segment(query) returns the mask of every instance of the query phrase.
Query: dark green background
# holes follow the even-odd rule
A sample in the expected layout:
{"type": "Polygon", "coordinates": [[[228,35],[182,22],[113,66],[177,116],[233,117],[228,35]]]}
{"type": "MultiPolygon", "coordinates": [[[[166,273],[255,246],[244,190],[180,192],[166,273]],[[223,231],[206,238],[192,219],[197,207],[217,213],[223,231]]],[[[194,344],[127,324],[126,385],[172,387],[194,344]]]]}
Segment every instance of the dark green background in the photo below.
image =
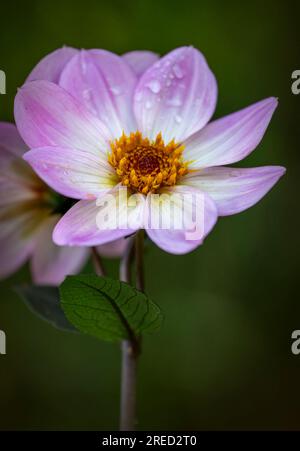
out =
{"type": "MultiPolygon", "coordinates": [[[[291,95],[291,72],[300,68],[298,23],[299,12],[293,3],[253,0],[248,2],[152,0],[117,1],[40,1],[1,3],[0,68],[7,73],[7,96],[0,96],[0,120],[13,120],[12,107],[15,93],[35,63],[47,53],[65,44],[81,48],[100,47],[120,53],[135,49],[150,49],[162,54],[177,46],[191,44],[203,51],[218,80],[219,99],[216,117],[232,112],[270,95],[279,96],[279,107],[259,148],[241,164],[247,166],[278,164],[287,166],[287,175],[258,205],[239,215],[221,219],[202,247],[187,256],[173,256],[151,246],[146,254],[147,291],[163,308],[166,319],[162,331],[155,336],[145,338],[139,373],[139,428],[147,429],[300,429],[300,357],[291,353],[291,332],[300,328],[299,281],[299,131],[300,96],[291,95]]],[[[0,429],[116,429],[118,422],[120,354],[118,346],[103,343],[91,338],[59,332],[32,315],[12,291],[12,285],[29,277],[27,268],[9,280],[0,283],[0,328],[7,333],[7,356],[0,356],[0,429]]],[[[107,263],[112,274],[117,276],[117,262],[107,263]]]]}

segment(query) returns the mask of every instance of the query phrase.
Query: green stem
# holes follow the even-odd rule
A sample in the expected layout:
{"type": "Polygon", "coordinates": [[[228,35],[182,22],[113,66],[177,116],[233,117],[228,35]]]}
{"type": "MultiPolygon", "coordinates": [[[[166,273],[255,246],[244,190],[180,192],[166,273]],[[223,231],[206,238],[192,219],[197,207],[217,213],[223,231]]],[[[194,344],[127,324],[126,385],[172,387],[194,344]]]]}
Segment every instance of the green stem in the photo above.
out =
{"type": "MultiPolygon", "coordinates": [[[[137,375],[137,364],[140,351],[139,340],[124,340],[122,343],[122,359],[121,382],[121,394],[120,417],[120,431],[134,431],[136,424],[136,397],[137,375]]],[[[133,251],[135,243],[136,270],[137,268],[136,279],[136,284],[139,290],[143,285],[143,263],[142,259],[143,253],[143,240],[139,236],[144,231],[139,231],[136,236],[128,238],[128,244],[120,265],[120,280],[131,284],[131,264],[133,257],[133,251]]]]}

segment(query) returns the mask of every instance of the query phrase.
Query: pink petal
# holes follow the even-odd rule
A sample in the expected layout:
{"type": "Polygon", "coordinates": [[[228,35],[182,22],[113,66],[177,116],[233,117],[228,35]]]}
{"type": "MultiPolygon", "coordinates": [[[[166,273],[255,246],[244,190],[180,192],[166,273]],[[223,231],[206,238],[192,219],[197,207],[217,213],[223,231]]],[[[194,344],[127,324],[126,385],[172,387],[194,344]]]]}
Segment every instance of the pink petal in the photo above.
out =
{"type": "Polygon", "coordinates": [[[108,193],[98,197],[97,202],[93,201],[81,200],[65,214],[56,227],[53,234],[54,242],[59,245],[98,246],[129,235],[142,227],[144,207],[143,197],[139,196],[135,205],[128,208],[126,196],[122,196],[123,190],[117,187],[108,193]],[[101,220],[104,216],[108,216],[108,221],[104,224],[101,220]]]}
{"type": "Polygon", "coordinates": [[[7,206],[17,202],[23,201],[36,198],[36,194],[39,190],[42,183],[34,173],[27,163],[22,160],[22,155],[27,149],[26,145],[21,139],[15,125],[7,123],[0,123],[0,207],[7,206]]]}
{"type": "Polygon", "coordinates": [[[0,156],[6,153],[9,153],[16,157],[20,157],[27,150],[27,146],[21,138],[17,129],[15,125],[11,123],[4,122],[0,122],[0,156]]]}
{"type": "Polygon", "coordinates": [[[117,258],[122,256],[125,250],[128,243],[128,240],[125,238],[120,238],[120,239],[110,242],[107,243],[97,247],[97,249],[100,255],[104,257],[111,258],[117,258]]]}
{"type": "Polygon", "coordinates": [[[217,210],[215,204],[209,196],[199,190],[190,187],[180,186],[176,186],[169,189],[164,189],[161,193],[178,196],[179,201],[174,197],[163,199],[162,197],[160,208],[152,201],[153,197],[148,194],[147,201],[147,222],[145,222],[145,227],[149,236],[159,247],[167,252],[174,254],[184,254],[190,252],[203,243],[204,239],[214,226],[217,220],[217,210]],[[170,200],[171,207],[167,206],[170,200]],[[187,221],[190,215],[191,222],[187,221]],[[156,228],[159,223],[161,228],[156,228]]]}
{"type": "Polygon", "coordinates": [[[52,240],[52,236],[53,230],[60,217],[59,215],[55,215],[48,218],[44,223],[38,235],[35,247],[31,261],[31,269],[34,283],[41,285],[60,285],[67,275],[72,275],[79,272],[86,262],[89,256],[89,251],[87,248],[73,247],[61,247],[54,244],[52,240]]]}
{"type": "Polygon", "coordinates": [[[45,57],[36,65],[27,78],[26,82],[38,80],[46,80],[50,81],[54,83],[58,83],[62,71],[71,58],[78,53],[78,50],[70,47],[63,47],[52,52],[45,57]]]}
{"type": "Polygon", "coordinates": [[[214,111],[217,97],[217,86],[214,76],[210,70],[203,55],[197,50],[191,47],[181,47],[169,53],[152,66],[143,74],[135,91],[134,108],[139,128],[145,135],[153,139],[161,132],[164,140],[168,142],[173,139],[180,141],[186,138],[203,127],[211,117],[214,111]]]}
{"type": "Polygon", "coordinates": [[[116,183],[115,176],[115,172],[107,162],[101,160],[98,155],[82,150],[57,147],[42,147],[44,148],[34,149],[28,152],[24,155],[24,159],[29,163],[42,180],[56,191],[68,197],[82,199],[89,199],[97,197],[102,192],[111,189],[116,183]]]}
{"type": "Polygon", "coordinates": [[[159,55],[156,54],[150,51],[133,51],[126,53],[122,56],[125,60],[130,66],[137,76],[139,77],[151,66],[159,59],[159,55]]]}
{"type": "Polygon", "coordinates": [[[1,250],[0,269],[0,277],[4,278],[10,275],[18,269],[29,257],[35,245],[36,234],[39,226],[43,219],[37,212],[30,210],[30,208],[25,208],[23,204],[18,204],[5,208],[0,208],[0,246],[1,250]]]}
{"type": "Polygon", "coordinates": [[[185,147],[184,156],[185,160],[192,161],[189,167],[195,169],[209,166],[213,166],[229,164],[236,162],[244,158],[255,149],[261,140],[271,119],[273,113],[276,108],[278,103],[275,98],[267,98],[244,109],[229,115],[210,123],[202,130],[196,133],[192,136],[184,143],[185,147]]]}
{"type": "Polygon", "coordinates": [[[217,205],[218,211],[218,215],[223,216],[238,213],[250,207],[259,201],[275,184],[285,172],[285,168],[278,166],[264,166],[266,167],[251,168],[247,169],[241,168],[216,167],[205,169],[188,175],[181,181],[185,184],[207,192],[217,205]]]}
{"type": "Polygon", "coordinates": [[[95,153],[100,158],[106,160],[106,154],[110,137],[109,132],[103,124],[84,107],[81,103],[60,87],[48,81],[36,81],[25,84],[18,92],[15,101],[15,117],[17,126],[21,135],[30,148],[34,148],[50,146],[72,148],[76,148],[95,153]]]}
{"type": "Polygon", "coordinates": [[[37,195],[44,187],[43,183],[32,170],[27,163],[26,163],[19,158],[16,158],[10,154],[2,154],[0,149],[0,207],[11,205],[17,202],[22,202],[37,199],[37,195]]]}
{"type": "Polygon", "coordinates": [[[101,50],[91,50],[89,51],[82,51],[70,61],[62,73],[60,80],[60,85],[75,97],[103,122],[111,132],[112,136],[116,138],[122,135],[123,129],[126,134],[136,130],[136,123],[132,109],[132,99],[134,90],[137,82],[137,78],[127,63],[119,56],[107,51],[101,50]]]}

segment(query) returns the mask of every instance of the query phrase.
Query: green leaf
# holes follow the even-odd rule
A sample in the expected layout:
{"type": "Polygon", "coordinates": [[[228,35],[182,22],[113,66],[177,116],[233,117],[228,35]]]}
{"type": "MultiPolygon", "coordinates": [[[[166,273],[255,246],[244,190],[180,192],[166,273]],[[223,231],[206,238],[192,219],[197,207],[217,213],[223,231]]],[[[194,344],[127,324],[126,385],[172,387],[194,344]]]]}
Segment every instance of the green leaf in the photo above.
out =
{"type": "Polygon", "coordinates": [[[143,332],[153,332],[161,326],[162,320],[162,314],[159,307],[144,294],[128,284],[114,279],[92,275],[68,276],[60,288],[61,300],[62,306],[69,321],[79,330],[92,336],[109,341],[118,341],[124,339],[133,339],[139,336],[143,332]]]}
{"type": "Polygon", "coordinates": [[[63,310],[60,305],[59,292],[58,288],[54,287],[44,286],[24,285],[15,286],[15,290],[30,310],[38,316],[49,323],[53,326],[59,329],[68,331],[77,332],[76,328],[68,321],[63,310]]]}

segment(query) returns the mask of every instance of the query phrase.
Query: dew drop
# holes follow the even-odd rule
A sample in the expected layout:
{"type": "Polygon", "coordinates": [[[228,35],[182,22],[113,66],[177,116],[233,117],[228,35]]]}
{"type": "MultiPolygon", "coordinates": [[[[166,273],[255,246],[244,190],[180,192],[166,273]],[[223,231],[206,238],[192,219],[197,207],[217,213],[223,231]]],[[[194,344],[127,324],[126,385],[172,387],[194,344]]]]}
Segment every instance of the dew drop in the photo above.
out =
{"type": "Polygon", "coordinates": [[[91,90],[89,89],[84,89],[83,92],[83,98],[86,100],[91,100],[91,90]]]}
{"type": "Polygon", "coordinates": [[[151,109],[152,107],[152,103],[150,101],[146,101],[145,105],[146,109],[151,109]]]}
{"type": "Polygon", "coordinates": [[[122,91],[120,87],[118,86],[114,86],[110,88],[110,89],[113,94],[113,95],[117,96],[122,94],[122,91]]]}
{"type": "Polygon", "coordinates": [[[176,78],[181,79],[184,77],[184,74],[181,68],[178,64],[175,64],[173,67],[173,71],[176,77],[176,78]]]}
{"type": "Polygon", "coordinates": [[[175,118],[175,123],[176,121],[179,125],[181,123],[182,119],[183,118],[179,115],[175,115],[174,120],[175,118]]]}
{"type": "Polygon", "coordinates": [[[178,97],[174,97],[170,99],[169,98],[168,103],[171,107],[172,106],[178,107],[182,105],[182,102],[181,98],[178,97]]]}
{"type": "Polygon", "coordinates": [[[155,94],[159,93],[161,89],[161,86],[159,81],[157,80],[152,80],[148,83],[147,87],[155,94]]]}

